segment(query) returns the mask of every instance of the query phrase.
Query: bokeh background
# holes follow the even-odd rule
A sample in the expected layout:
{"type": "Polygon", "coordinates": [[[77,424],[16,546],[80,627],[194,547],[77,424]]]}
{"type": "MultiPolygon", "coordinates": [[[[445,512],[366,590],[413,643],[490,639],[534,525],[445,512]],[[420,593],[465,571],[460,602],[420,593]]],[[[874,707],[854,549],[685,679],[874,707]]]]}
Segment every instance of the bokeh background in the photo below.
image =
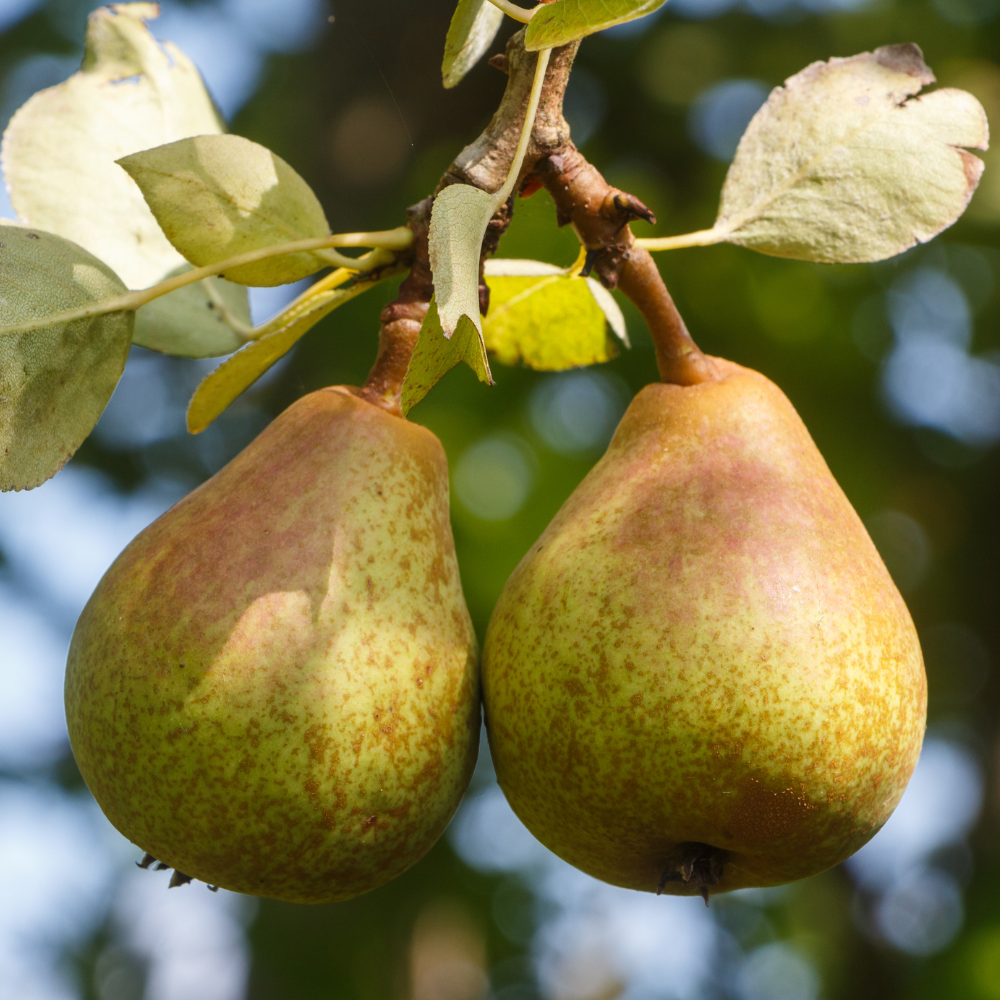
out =
{"type": "MultiPolygon", "coordinates": [[[[224,464],[293,398],[329,383],[361,383],[375,352],[379,311],[393,291],[382,287],[334,314],[203,436],[186,436],[182,413],[192,388],[213,365],[134,351],[121,384],[91,439],[63,472],[34,493],[0,495],[0,999],[7,1000],[641,1000],[1000,999],[1000,789],[997,772],[1000,618],[1000,154],[988,153],[986,177],[965,218],[933,243],[876,266],[830,267],[773,259],[728,246],[662,254],[661,269],[702,348],[763,371],[787,391],[875,540],[917,620],[930,678],[930,727],[919,767],[900,808],[873,842],[842,867],[784,889],[735,893],[711,902],[631,893],[596,882],[551,856],[516,820],[497,787],[485,742],[472,788],[445,837],[422,862],[392,884],[350,903],[308,908],[207,891],[198,884],[167,891],[168,874],[137,870],[138,851],[108,825],[82,785],[66,742],[61,690],[66,647],[76,617],[103,571],[140,528],[224,464]]],[[[566,102],[576,141],[608,177],[655,208],[658,226],[635,225],[641,235],[685,232],[712,224],[719,188],[742,129],[771,88],[811,61],[904,41],[918,41],[942,83],[972,90],[1000,130],[1000,0],[671,0],[656,16],[584,41],[566,102]]],[[[483,64],[455,91],[442,91],[438,66],[453,0],[166,0],[154,33],[177,43],[197,62],[234,131],[273,148],[299,170],[321,196],[334,231],[395,226],[488,119],[503,90],[503,75],[483,64]]],[[[441,436],[451,462],[454,526],[465,590],[480,636],[508,572],[600,454],[632,393],[656,377],[652,348],[640,317],[624,302],[634,349],[601,368],[551,375],[495,366],[497,387],[487,390],[465,368],[452,372],[411,415],[441,436]]],[[[88,0],[0,0],[0,125],[36,90],[59,83],[78,67],[88,0]]],[[[552,202],[544,192],[520,203],[500,254],[572,263],[575,238],[556,228],[552,202]]],[[[291,294],[288,289],[253,293],[256,318],[274,313],[291,294]]]]}

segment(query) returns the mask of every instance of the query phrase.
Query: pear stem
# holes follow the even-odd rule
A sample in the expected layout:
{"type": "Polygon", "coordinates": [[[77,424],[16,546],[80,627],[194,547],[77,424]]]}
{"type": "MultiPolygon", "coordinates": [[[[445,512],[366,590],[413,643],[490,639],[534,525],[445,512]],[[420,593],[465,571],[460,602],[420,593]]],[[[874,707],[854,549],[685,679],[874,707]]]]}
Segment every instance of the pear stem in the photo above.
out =
{"type": "Polygon", "coordinates": [[[360,394],[364,399],[397,416],[403,417],[401,406],[401,392],[409,362],[416,345],[423,320],[426,315],[433,292],[433,284],[429,262],[428,235],[433,199],[428,198],[407,210],[409,227],[413,234],[413,261],[410,272],[401,284],[396,299],[382,311],[378,354],[360,394]]]}
{"type": "Polygon", "coordinates": [[[689,386],[719,378],[711,361],[697,347],[675,305],[649,252],[638,245],[628,223],[636,218],[655,223],[655,215],[637,198],[610,185],[596,168],[586,160],[570,140],[561,149],[555,150],[536,164],[535,174],[549,191],[556,204],[559,224],[571,223],[588,255],[584,275],[593,271],[607,288],[619,287],[636,305],[647,321],[654,343],[660,376],[663,382],[689,386]]]}
{"type": "Polygon", "coordinates": [[[703,354],[693,340],[670,294],[650,253],[645,249],[633,246],[619,273],[618,287],[638,308],[647,322],[653,339],[661,382],[685,386],[717,380],[720,376],[710,358],[703,354]]]}

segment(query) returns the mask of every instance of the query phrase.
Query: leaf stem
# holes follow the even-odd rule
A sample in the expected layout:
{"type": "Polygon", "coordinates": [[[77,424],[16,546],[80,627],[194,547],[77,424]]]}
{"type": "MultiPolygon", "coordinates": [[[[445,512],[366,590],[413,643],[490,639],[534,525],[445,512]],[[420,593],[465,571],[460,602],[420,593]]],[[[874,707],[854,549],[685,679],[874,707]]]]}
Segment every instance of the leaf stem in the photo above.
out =
{"type": "MultiPolygon", "coordinates": [[[[313,284],[284,309],[265,323],[253,329],[248,340],[259,340],[268,335],[287,326],[301,315],[312,310],[316,298],[329,291],[336,289],[351,279],[357,272],[344,268],[339,268],[313,284]]],[[[365,289],[373,286],[376,282],[366,283],[365,289]]]]}
{"type": "Polygon", "coordinates": [[[386,265],[394,259],[393,250],[406,249],[412,244],[412,233],[404,227],[386,232],[341,234],[315,238],[276,245],[247,253],[183,273],[149,288],[132,292],[83,307],[16,324],[0,327],[0,336],[28,332],[78,320],[124,311],[134,311],[163,295],[238,267],[274,257],[326,249],[337,246],[372,246],[377,242],[383,245],[358,258],[343,258],[346,262],[345,269],[355,272],[372,270],[386,265]]]}
{"type": "Polygon", "coordinates": [[[538,54],[533,81],[520,138],[506,181],[500,190],[494,195],[494,212],[498,210],[507,200],[517,180],[531,140],[536,116],[538,109],[552,48],[542,49],[538,54]]]}
{"type": "Polygon", "coordinates": [[[491,3],[513,19],[526,24],[530,21],[538,7],[528,10],[517,6],[508,0],[490,0],[491,3]]]}
{"type": "Polygon", "coordinates": [[[241,339],[245,342],[254,338],[254,328],[252,324],[245,323],[239,319],[223,298],[213,278],[207,278],[202,281],[205,294],[215,311],[226,325],[241,339]]]}
{"type": "Polygon", "coordinates": [[[725,240],[727,232],[717,228],[713,228],[681,235],[657,238],[637,238],[634,244],[649,251],[669,250],[700,246],[707,246],[716,244],[725,240]]]}

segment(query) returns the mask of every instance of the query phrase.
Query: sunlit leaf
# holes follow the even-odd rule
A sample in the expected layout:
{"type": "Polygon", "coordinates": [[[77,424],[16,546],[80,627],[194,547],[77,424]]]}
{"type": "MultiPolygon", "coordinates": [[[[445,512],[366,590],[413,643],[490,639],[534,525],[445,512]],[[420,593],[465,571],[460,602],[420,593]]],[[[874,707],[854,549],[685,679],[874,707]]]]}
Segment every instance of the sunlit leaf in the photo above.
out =
{"type": "MultiPolygon", "coordinates": [[[[195,358],[217,357],[237,350],[245,341],[234,328],[250,328],[250,311],[245,287],[216,278],[209,278],[152,301],[137,312],[133,344],[166,354],[195,358]]],[[[178,274],[191,269],[186,263],[171,274],[178,274]]]]}
{"type": "Polygon", "coordinates": [[[586,280],[589,289],[597,304],[602,311],[611,330],[626,347],[631,347],[627,331],[625,319],[620,307],[609,290],[604,287],[600,282],[588,276],[586,280]]]}
{"type": "Polygon", "coordinates": [[[132,289],[154,285],[185,262],[169,243],[135,185],[114,161],[126,155],[190,136],[223,132],[224,127],[194,65],[174,45],[158,43],[140,19],[158,16],[157,4],[137,3],[99,9],[89,16],[83,68],[64,83],[34,95],[13,117],[2,141],[3,168],[12,201],[21,221],[75,242],[105,262],[132,289]]]}
{"type": "Polygon", "coordinates": [[[316,324],[335,309],[376,285],[377,281],[357,282],[349,288],[327,288],[317,292],[309,291],[267,324],[269,331],[226,360],[200,383],[190,402],[187,415],[188,430],[192,433],[200,433],[236,399],[279,360],[316,324]]]}
{"type": "Polygon", "coordinates": [[[563,275],[568,274],[569,270],[550,263],[532,259],[512,258],[491,258],[484,263],[484,272],[487,277],[517,276],[517,277],[563,275]]]}
{"type": "Polygon", "coordinates": [[[539,261],[502,259],[487,261],[486,278],[491,291],[489,312],[483,322],[484,341],[489,352],[508,365],[522,363],[537,370],[553,371],[604,362],[618,355],[617,346],[610,335],[605,307],[614,315],[613,331],[624,332],[624,320],[612,296],[595,281],[574,276],[559,268],[539,261]],[[599,302],[594,288],[605,294],[599,302]]]}
{"type": "Polygon", "coordinates": [[[434,200],[429,231],[429,255],[440,322],[446,337],[451,337],[462,316],[467,316],[477,329],[481,329],[479,306],[479,268],[482,244],[488,224],[496,209],[494,197],[471,185],[455,184],[444,189],[434,200]]]}
{"type": "Polygon", "coordinates": [[[555,2],[542,7],[536,11],[528,25],[525,38],[525,47],[530,51],[560,46],[613,26],[645,16],[662,6],[665,0],[555,0],[555,2]]]}
{"type": "MultiPolygon", "coordinates": [[[[0,335],[0,490],[33,489],[54,475],[76,451],[93,428],[117,385],[129,352],[135,313],[120,312],[55,325],[30,332],[0,335]]],[[[80,247],[52,234],[16,226],[0,226],[0,324],[10,325],[76,308],[124,294],[126,287],[105,264],[80,247]]]]}
{"type": "MultiPolygon", "coordinates": [[[[329,235],[329,229],[322,207],[310,187],[286,162],[261,145],[235,135],[212,135],[189,138],[124,157],[118,162],[136,182],[167,238],[193,265],[203,266],[278,244],[329,235]]],[[[274,286],[297,281],[328,265],[323,258],[309,252],[279,257],[239,267],[226,274],[226,279],[250,286],[274,286]]]]}
{"type": "Polygon", "coordinates": [[[475,65],[490,47],[503,20],[503,12],[487,0],[458,0],[458,4],[452,19],[446,40],[442,71],[444,85],[447,89],[456,86],[475,65]]]}
{"type": "Polygon", "coordinates": [[[481,382],[493,384],[492,378],[481,333],[467,315],[462,315],[450,338],[446,338],[435,299],[432,298],[429,310],[421,328],[417,344],[408,366],[401,393],[401,407],[405,416],[414,405],[420,402],[443,376],[460,362],[464,362],[474,371],[481,382]]]}
{"type": "Polygon", "coordinates": [[[741,142],[724,186],[715,236],[772,255],[824,262],[860,262],[884,259],[930,239],[960,216],[975,189],[984,165],[965,148],[986,149],[989,129],[980,102],[964,91],[945,88],[914,98],[934,78],[916,45],[894,45],[849,58],[813,64],[776,89],[751,122],[741,142]]]}
{"type": "MultiPolygon", "coordinates": [[[[567,276],[575,276],[582,270],[586,257],[586,251],[582,248],[576,265],[569,269],[560,268],[549,263],[531,259],[499,258],[490,259],[485,262],[484,271],[487,279],[494,277],[508,277],[547,276],[559,274],[567,276]]],[[[599,281],[588,277],[586,280],[588,288],[604,315],[612,331],[626,347],[630,347],[626,324],[622,311],[612,294],[599,281]]],[[[496,304],[491,294],[491,307],[496,304]]]]}

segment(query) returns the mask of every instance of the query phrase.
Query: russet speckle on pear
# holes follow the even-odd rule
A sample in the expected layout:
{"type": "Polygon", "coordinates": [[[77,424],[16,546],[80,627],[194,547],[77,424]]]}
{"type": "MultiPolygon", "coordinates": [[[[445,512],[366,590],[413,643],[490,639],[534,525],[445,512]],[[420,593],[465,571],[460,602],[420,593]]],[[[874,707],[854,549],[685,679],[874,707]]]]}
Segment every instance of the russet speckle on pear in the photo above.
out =
{"type": "Polygon", "coordinates": [[[476,641],[461,589],[449,519],[447,466],[443,448],[430,432],[339,388],[311,393],[291,406],[233,461],[141,533],[110,568],[80,617],[72,642],[66,680],[66,705],[72,747],[83,777],[112,824],[151,855],[182,873],[236,891],[307,903],[345,899],[385,883],[417,861],[443,832],[468,783],[477,757],[480,715],[476,641]]]}
{"type": "Polygon", "coordinates": [[[683,894],[775,885],[809,876],[843,861],[876,833],[898,803],[917,760],[925,727],[926,685],[919,644],[910,616],[878,553],[787,398],[766,377],[728,362],[716,361],[723,378],[696,386],[648,385],[630,405],[607,451],[513,573],[494,610],[484,647],[483,680],[487,727],[498,780],[515,812],[542,843],[580,869],[620,887],[683,894]]]}

